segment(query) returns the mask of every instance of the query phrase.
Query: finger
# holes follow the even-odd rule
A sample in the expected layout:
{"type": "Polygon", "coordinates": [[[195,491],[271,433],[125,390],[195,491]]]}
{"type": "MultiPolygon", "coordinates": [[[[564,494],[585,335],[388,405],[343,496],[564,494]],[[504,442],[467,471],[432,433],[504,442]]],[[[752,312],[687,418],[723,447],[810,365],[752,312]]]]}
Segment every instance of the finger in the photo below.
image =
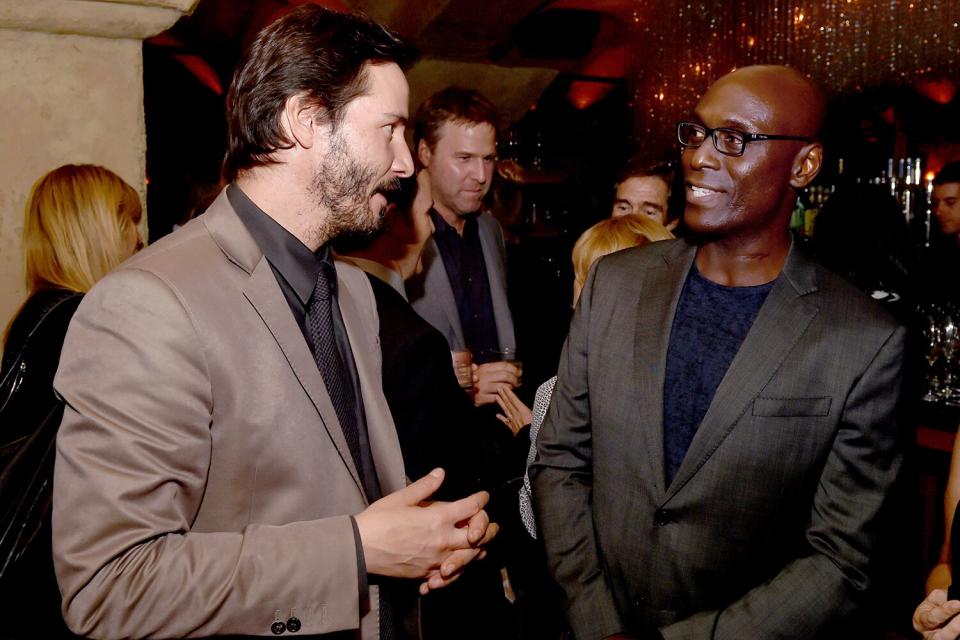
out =
{"type": "Polygon", "coordinates": [[[512,429],[514,427],[513,426],[510,420],[505,416],[501,414],[497,414],[496,417],[501,422],[508,427],[512,429]]]}
{"type": "Polygon", "coordinates": [[[484,508],[489,500],[489,494],[485,491],[481,491],[456,501],[439,506],[444,510],[448,522],[457,523],[467,521],[484,508]]]}
{"type": "Polygon", "coordinates": [[[467,549],[462,549],[452,552],[442,563],[439,576],[432,576],[428,577],[428,582],[431,582],[431,587],[433,587],[433,579],[438,577],[447,579],[461,572],[467,564],[476,559],[481,550],[469,548],[467,549]]]}
{"type": "Polygon", "coordinates": [[[506,414],[510,414],[510,407],[508,402],[504,399],[502,395],[498,393],[498,396],[495,398],[496,402],[504,412],[506,414]]]}
{"type": "Polygon", "coordinates": [[[485,546],[495,538],[499,531],[499,525],[493,521],[487,528],[483,536],[474,546],[479,547],[485,546]]]}
{"type": "Polygon", "coordinates": [[[443,468],[436,468],[428,474],[407,486],[382,498],[380,502],[386,505],[396,505],[415,506],[427,500],[442,484],[445,474],[443,468]]]}
{"type": "Polygon", "coordinates": [[[955,601],[951,601],[933,607],[927,610],[918,612],[921,626],[927,630],[932,630],[938,628],[960,611],[960,602],[955,601]]]}
{"type": "Polygon", "coordinates": [[[467,524],[468,534],[468,540],[471,545],[476,545],[483,538],[490,523],[489,517],[485,511],[480,511],[470,518],[467,524]]]}
{"type": "Polygon", "coordinates": [[[438,573],[430,576],[421,584],[420,589],[421,595],[426,595],[431,591],[445,587],[460,578],[461,573],[459,572],[447,578],[445,578],[438,573]]]}

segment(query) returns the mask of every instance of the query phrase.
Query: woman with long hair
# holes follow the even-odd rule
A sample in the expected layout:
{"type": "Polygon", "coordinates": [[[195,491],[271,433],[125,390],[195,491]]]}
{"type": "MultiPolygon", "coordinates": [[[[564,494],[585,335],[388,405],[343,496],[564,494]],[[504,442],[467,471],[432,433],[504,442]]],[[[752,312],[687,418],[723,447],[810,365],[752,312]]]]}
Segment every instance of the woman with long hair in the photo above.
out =
{"type": "Polygon", "coordinates": [[[64,165],[42,176],[32,188],[26,208],[23,235],[25,279],[29,295],[11,323],[5,336],[0,388],[0,471],[3,475],[0,509],[0,597],[7,612],[4,637],[71,637],[60,615],[60,597],[53,570],[49,522],[49,491],[52,478],[53,444],[63,408],[54,391],[53,381],[69,322],[83,295],[101,278],[142,246],[137,228],[142,212],[137,192],[109,169],[91,165],[64,165]],[[26,503],[30,508],[13,509],[26,503]]]}

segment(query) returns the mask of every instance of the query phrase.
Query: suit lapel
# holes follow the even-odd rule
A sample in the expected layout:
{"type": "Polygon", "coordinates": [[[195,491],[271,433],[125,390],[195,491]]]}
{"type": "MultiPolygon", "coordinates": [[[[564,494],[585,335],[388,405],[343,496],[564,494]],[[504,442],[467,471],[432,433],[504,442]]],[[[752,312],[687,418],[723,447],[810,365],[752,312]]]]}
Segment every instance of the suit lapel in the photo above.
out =
{"type": "Polygon", "coordinates": [[[359,377],[368,435],[372,455],[383,496],[406,486],[405,473],[397,432],[382,390],[382,359],[379,341],[379,320],[375,312],[376,304],[371,287],[364,273],[337,260],[336,264],[338,275],[338,300],[359,377]]]}
{"type": "Polygon", "coordinates": [[[459,344],[465,346],[465,340],[454,295],[447,272],[438,248],[432,237],[426,244],[422,258],[424,265],[427,265],[426,284],[427,290],[436,292],[437,299],[451,328],[459,344]]]}
{"type": "Polygon", "coordinates": [[[816,289],[815,267],[792,248],[783,272],[774,285],[722,380],[684,459],[666,495],[667,500],[678,492],[705,463],[722,442],[776,372],[792,348],[807,329],[819,310],[815,295],[816,289]]]}
{"type": "Polygon", "coordinates": [[[303,388],[317,409],[326,432],[335,445],[344,463],[347,467],[360,493],[364,494],[358,473],[335,411],[309,347],[289,308],[268,261],[262,257],[243,289],[244,295],[254,307],[273,336],[303,388]]]}
{"type": "MultiPolygon", "coordinates": [[[[497,241],[496,228],[489,226],[482,214],[478,220],[481,246],[488,278],[495,321],[500,348],[515,348],[516,344],[512,319],[506,294],[506,275],[503,270],[504,258],[497,241]]],[[[495,226],[500,224],[494,220],[490,220],[495,226]]]]}
{"type": "Polygon", "coordinates": [[[212,238],[228,259],[251,275],[243,288],[244,295],[255,309],[271,333],[306,393],[316,408],[326,431],[351,475],[361,496],[365,495],[360,480],[340,425],[310,350],[269,265],[252,236],[231,206],[224,190],[201,218],[212,238]]]}
{"type": "Polygon", "coordinates": [[[641,424],[632,431],[636,442],[629,450],[647,452],[648,462],[657,496],[663,496],[665,491],[664,451],[663,444],[663,395],[666,357],[673,317],[686,276],[695,253],[695,248],[680,240],[663,256],[663,263],[644,272],[644,280],[638,305],[634,351],[634,371],[639,391],[638,407],[648,408],[638,413],[641,424]]]}

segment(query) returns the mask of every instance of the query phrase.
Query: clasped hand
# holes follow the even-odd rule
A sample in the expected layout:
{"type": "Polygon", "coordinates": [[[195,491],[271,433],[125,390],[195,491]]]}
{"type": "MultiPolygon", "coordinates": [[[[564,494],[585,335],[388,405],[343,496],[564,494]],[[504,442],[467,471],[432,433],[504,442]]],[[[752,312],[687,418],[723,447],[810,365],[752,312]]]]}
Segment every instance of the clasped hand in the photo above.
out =
{"type": "Polygon", "coordinates": [[[498,390],[505,385],[511,389],[519,386],[521,377],[520,370],[514,363],[505,361],[497,361],[473,366],[474,402],[477,406],[497,402],[498,390]]]}
{"type": "Polygon", "coordinates": [[[432,589],[444,587],[456,579],[468,563],[485,555],[484,546],[494,538],[499,525],[490,522],[484,508],[489,498],[487,492],[479,492],[454,502],[427,502],[444,481],[443,469],[436,469],[414,483],[375,502],[355,517],[361,540],[368,573],[403,578],[423,578],[419,591],[423,596],[432,589]]]}
{"type": "Polygon", "coordinates": [[[935,588],[917,608],[913,616],[913,628],[922,635],[925,640],[956,640],[960,635],[960,609],[960,600],[947,600],[946,590],[935,588]]]}

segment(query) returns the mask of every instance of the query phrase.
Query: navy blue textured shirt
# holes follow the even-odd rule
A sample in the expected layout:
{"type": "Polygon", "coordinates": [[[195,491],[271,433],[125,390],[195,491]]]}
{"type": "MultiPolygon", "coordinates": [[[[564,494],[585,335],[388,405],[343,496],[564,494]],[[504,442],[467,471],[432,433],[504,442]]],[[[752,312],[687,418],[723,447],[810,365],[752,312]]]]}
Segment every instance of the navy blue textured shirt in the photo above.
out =
{"type": "Polygon", "coordinates": [[[747,287],[728,287],[706,280],[693,264],[681,293],[671,331],[666,362],[663,411],[665,468],[667,484],[672,481],[709,406],[719,385],[754,321],[773,283],[747,287]]]}
{"type": "Polygon", "coordinates": [[[467,348],[473,352],[473,361],[479,364],[499,359],[499,343],[488,274],[485,263],[479,231],[477,215],[466,216],[462,236],[432,208],[430,212],[435,228],[434,239],[447,272],[456,303],[467,348]]]}

